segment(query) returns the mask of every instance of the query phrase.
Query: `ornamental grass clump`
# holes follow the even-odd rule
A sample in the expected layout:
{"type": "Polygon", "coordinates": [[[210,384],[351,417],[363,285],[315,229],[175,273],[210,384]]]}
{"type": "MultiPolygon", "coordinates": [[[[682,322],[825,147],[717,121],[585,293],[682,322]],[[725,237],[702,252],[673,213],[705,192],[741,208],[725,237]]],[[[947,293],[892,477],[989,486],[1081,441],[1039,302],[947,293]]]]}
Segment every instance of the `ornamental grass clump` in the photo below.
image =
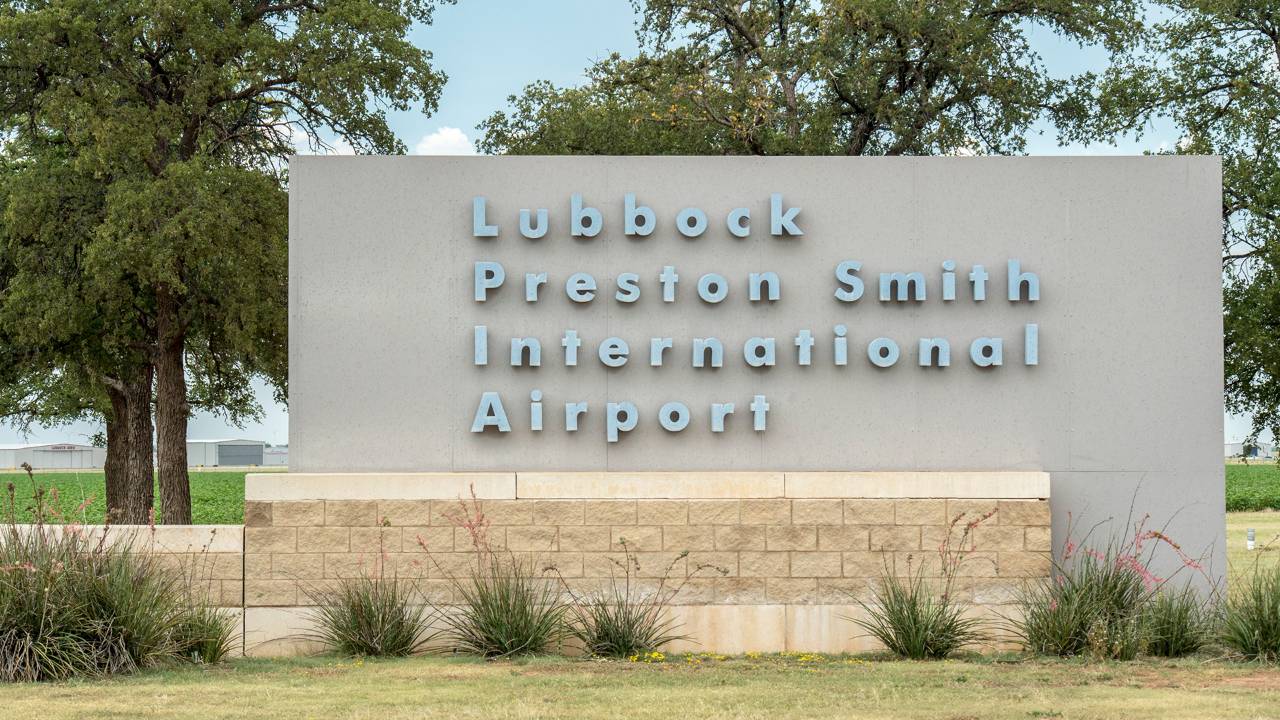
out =
{"type": "Polygon", "coordinates": [[[1014,630],[1030,652],[1063,657],[1086,656],[1100,660],[1132,660],[1149,645],[1166,651],[1190,644],[1201,629],[1188,625],[1194,618],[1198,623],[1202,618],[1187,608],[1188,596],[1159,599],[1159,591],[1169,579],[1156,576],[1150,567],[1157,548],[1164,547],[1175,551],[1183,567],[1202,573],[1200,563],[1184,555],[1179,546],[1160,531],[1147,529],[1147,516],[1135,524],[1133,534],[1123,541],[1110,541],[1104,550],[1080,546],[1071,540],[1070,527],[1060,556],[1055,559],[1051,577],[1025,587],[1019,599],[1021,613],[1013,621],[1014,630]]]}
{"type": "Polygon", "coordinates": [[[939,577],[926,577],[926,562],[913,563],[909,556],[905,574],[897,575],[886,560],[884,573],[869,602],[859,597],[854,599],[867,616],[852,620],[882,643],[892,653],[907,659],[944,659],[964,647],[980,644],[987,639],[981,620],[965,615],[965,606],[955,598],[955,582],[964,559],[972,549],[971,541],[975,528],[995,514],[994,510],[962,523],[965,514],[961,513],[951,520],[946,538],[938,547],[939,577]]]}
{"type": "MultiPolygon", "coordinates": [[[[310,613],[314,630],[304,637],[338,654],[359,657],[405,657],[422,651],[434,637],[433,624],[440,612],[426,602],[415,579],[399,577],[398,572],[387,573],[389,558],[380,535],[378,553],[369,569],[362,567],[358,573],[325,585],[303,586],[303,591],[314,607],[310,613]]],[[[383,528],[389,523],[383,518],[383,528]]]]}
{"type": "Polygon", "coordinates": [[[311,614],[316,629],[307,637],[322,644],[331,651],[345,655],[365,657],[404,657],[421,651],[431,639],[431,627],[436,611],[422,602],[412,581],[394,577],[386,577],[379,573],[375,576],[362,574],[339,580],[332,585],[321,588],[306,588],[304,592],[315,606],[311,614]]]}
{"type": "MultiPolygon", "coordinates": [[[[473,557],[469,574],[460,577],[436,565],[448,579],[454,598],[454,607],[441,614],[439,638],[445,647],[456,652],[495,658],[544,653],[566,636],[565,615],[567,608],[553,579],[540,571],[531,553],[520,554],[493,547],[489,538],[489,523],[473,494],[470,505],[460,500],[458,511],[448,517],[455,525],[466,530],[472,543],[473,557]]],[[[431,550],[419,536],[418,544],[430,554],[431,550]]]]}
{"type": "Polygon", "coordinates": [[[672,559],[654,585],[645,587],[639,578],[641,571],[639,560],[624,538],[619,541],[623,551],[623,558],[611,558],[612,566],[608,586],[595,593],[576,592],[554,566],[546,568],[556,574],[569,600],[567,615],[569,634],[580,643],[587,654],[598,657],[614,658],[651,657],[664,645],[689,636],[677,633],[678,623],[669,613],[669,606],[692,578],[705,574],[727,575],[728,570],[708,564],[699,564],[673,584],[672,577],[675,568],[688,558],[689,552],[681,552],[672,559]]]}
{"type": "Polygon", "coordinates": [[[1174,658],[1187,656],[1198,652],[1210,642],[1214,633],[1217,619],[1212,601],[1206,599],[1192,587],[1188,585],[1179,590],[1172,590],[1166,586],[1152,596],[1142,610],[1140,622],[1145,653],[1153,656],[1174,658]]]}
{"type": "Polygon", "coordinates": [[[1237,580],[1228,595],[1223,615],[1221,641],[1225,646],[1245,659],[1272,662],[1280,661],[1280,566],[1261,568],[1256,564],[1246,579],[1237,580]]]}
{"type": "Polygon", "coordinates": [[[121,674],[187,659],[219,658],[226,653],[218,649],[228,635],[232,620],[196,601],[179,573],[161,564],[155,555],[134,550],[142,534],[118,532],[109,527],[93,535],[78,523],[50,524],[45,520],[61,520],[48,510],[57,500],[37,486],[28,466],[28,476],[33,488],[30,506],[21,509],[35,519],[32,525],[20,525],[16,489],[11,482],[7,488],[4,526],[0,530],[0,681],[42,681],[121,674]]]}

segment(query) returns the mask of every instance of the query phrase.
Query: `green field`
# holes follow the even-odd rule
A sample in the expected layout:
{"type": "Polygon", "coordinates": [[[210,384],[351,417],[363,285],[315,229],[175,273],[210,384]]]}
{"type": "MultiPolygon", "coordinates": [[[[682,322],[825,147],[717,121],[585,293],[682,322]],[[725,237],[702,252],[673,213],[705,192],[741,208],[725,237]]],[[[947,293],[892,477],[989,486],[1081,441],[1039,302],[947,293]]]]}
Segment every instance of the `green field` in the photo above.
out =
{"type": "MultiPolygon", "coordinates": [[[[64,472],[38,472],[31,478],[22,472],[0,473],[0,481],[5,489],[6,507],[8,506],[8,486],[12,483],[19,522],[31,520],[36,485],[45,489],[46,502],[57,510],[63,519],[92,523],[101,523],[105,510],[104,477],[102,471],[68,471],[64,472]],[[90,501],[80,513],[76,511],[86,500],[90,501]],[[50,502],[56,492],[56,501],[50,502]]],[[[193,521],[197,524],[239,524],[243,523],[244,487],[245,471],[193,471],[190,476],[193,510],[193,521]]],[[[156,510],[159,517],[158,488],[156,510]]]]}
{"type": "MultiPolygon", "coordinates": [[[[192,471],[191,476],[193,503],[193,521],[198,524],[240,524],[243,520],[243,495],[245,471],[192,471]]],[[[1280,510],[1280,464],[1274,463],[1242,465],[1233,463],[1226,465],[1226,509],[1230,512],[1280,510]]],[[[85,498],[94,498],[86,508],[83,520],[100,523],[104,509],[103,474],[99,471],[43,472],[35,474],[36,481],[46,487],[58,489],[58,505],[65,516],[72,513],[85,498]]],[[[0,473],[0,482],[14,482],[20,507],[29,506],[32,493],[31,484],[23,473],[0,473]]],[[[1263,541],[1262,532],[1258,532],[1259,543],[1263,541]]]]}
{"type": "Polygon", "coordinates": [[[112,680],[12,686],[0,689],[0,716],[14,720],[49,720],[91,718],[191,718],[195,720],[301,718],[375,719],[602,718],[636,719],[705,718],[877,718],[1025,720],[1029,718],[1159,718],[1163,720],[1200,720],[1204,718],[1273,718],[1280,714],[1280,668],[1199,658],[1174,662],[1091,663],[1006,657],[946,662],[911,662],[796,654],[725,658],[705,655],[673,656],[658,664],[593,661],[548,657],[516,662],[433,657],[380,661],[327,657],[287,660],[239,660],[219,666],[149,673],[112,680]]]}
{"type": "Polygon", "coordinates": [[[1247,465],[1232,462],[1226,465],[1226,508],[1228,512],[1250,511],[1267,509],[1280,510],[1280,463],[1255,463],[1247,465]]]}

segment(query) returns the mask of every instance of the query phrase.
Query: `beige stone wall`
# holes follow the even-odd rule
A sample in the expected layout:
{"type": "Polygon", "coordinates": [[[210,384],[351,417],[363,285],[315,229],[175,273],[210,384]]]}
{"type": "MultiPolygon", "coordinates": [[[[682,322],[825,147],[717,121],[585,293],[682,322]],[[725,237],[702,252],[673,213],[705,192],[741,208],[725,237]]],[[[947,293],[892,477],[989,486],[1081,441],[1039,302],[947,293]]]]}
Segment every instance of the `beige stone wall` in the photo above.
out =
{"type": "Polygon", "coordinates": [[[979,615],[1005,615],[1021,583],[1049,575],[1051,546],[1047,484],[1038,473],[878,473],[800,473],[791,486],[786,473],[660,473],[648,485],[643,474],[572,473],[557,487],[554,476],[536,474],[527,485],[534,498],[520,497],[523,483],[485,474],[485,497],[463,503],[457,498],[471,490],[464,473],[415,486],[409,476],[348,477],[344,483],[331,476],[319,486],[341,487],[340,499],[306,498],[303,479],[295,477],[278,500],[263,486],[250,486],[245,533],[245,602],[247,631],[264,643],[297,633],[305,624],[308,590],[356,574],[381,572],[412,579],[433,602],[453,602],[449,577],[464,576],[476,559],[469,532],[458,525],[460,516],[478,509],[485,517],[490,543],[540,567],[553,564],[574,590],[588,592],[607,584],[627,546],[640,563],[640,585],[652,587],[669,566],[676,582],[693,575],[672,602],[687,631],[701,648],[726,652],[748,650],[862,650],[871,647],[847,618],[861,613],[855,600],[866,599],[883,571],[904,574],[924,566],[926,577],[938,578],[939,547],[949,537],[957,549],[967,521],[990,514],[969,536],[955,590],[979,615]],[[837,490],[871,497],[817,497],[821,479],[837,490]],[[884,497],[886,487],[913,494],[954,493],[960,497],[884,497]],[[376,499],[349,499],[364,484],[376,499]],[[646,489],[669,497],[642,497],[646,489]],[[730,498],[736,486],[745,497],[730,498]]]}
{"type": "MultiPolygon", "coordinates": [[[[739,500],[486,500],[476,503],[487,522],[490,542],[538,565],[554,565],[566,579],[608,579],[623,555],[623,541],[639,561],[641,577],[656,577],[672,566],[672,577],[694,576],[675,599],[675,604],[832,604],[865,595],[868,585],[886,570],[903,575],[923,562],[928,576],[936,575],[939,547],[950,534],[957,545],[966,520],[995,512],[973,531],[961,571],[961,597],[980,604],[995,604],[1016,582],[1048,575],[1050,546],[1048,502],[1043,500],[855,499],[773,499],[739,500]]],[[[465,572],[476,556],[468,533],[451,517],[460,510],[457,500],[335,501],[250,502],[246,510],[245,600],[248,607],[308,605],[304,586],[377,571],[428,581],[435,598],[448,593],[447,577],[465,572]]]]}

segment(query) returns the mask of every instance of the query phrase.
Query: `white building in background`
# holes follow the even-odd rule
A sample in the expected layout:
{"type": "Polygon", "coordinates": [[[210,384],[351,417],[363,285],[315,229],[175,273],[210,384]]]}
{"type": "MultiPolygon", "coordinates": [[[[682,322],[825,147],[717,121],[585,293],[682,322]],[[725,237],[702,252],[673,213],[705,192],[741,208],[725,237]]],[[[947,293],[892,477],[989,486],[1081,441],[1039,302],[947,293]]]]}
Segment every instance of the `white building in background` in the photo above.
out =
{"type": "Polygon", "coordinates": [[[85,444],[71,443],[47,443],[45,444],[14,444],[0,445],[0,469],[15,469],[26,463],[34,469],[100,469],[105,465],[106,449],[85,444]]]}
{"type": "MultiPolygon", "coordinates": [[[[1251,459],[1255,458],[1260,459],[1274,459],[1276,456],[1276,447],[1274,443],[1268,442],[1258,442],[1252,449],[1248,457],[1251,459]]],[[[1245,443],[1241,442],[1224,443],[1224,457],[1231,458],[1241,457],[1244,453],[1244,449],[1245,443]]]]}
{"type": "Polygon", "coordinates": [[[288,464],[288,445],[282,445],[280,446],[269,446],[264,448],[263,461],[262,465],[268,467],[286,467],[288,464]]]}
{"type": "Polygon", "coordinates": [[[225,439],[197,440],[187,439],[187,453],[188,465],[192,467],[260,466],[264,465],[266,442],[243,439],[225,439]]]}

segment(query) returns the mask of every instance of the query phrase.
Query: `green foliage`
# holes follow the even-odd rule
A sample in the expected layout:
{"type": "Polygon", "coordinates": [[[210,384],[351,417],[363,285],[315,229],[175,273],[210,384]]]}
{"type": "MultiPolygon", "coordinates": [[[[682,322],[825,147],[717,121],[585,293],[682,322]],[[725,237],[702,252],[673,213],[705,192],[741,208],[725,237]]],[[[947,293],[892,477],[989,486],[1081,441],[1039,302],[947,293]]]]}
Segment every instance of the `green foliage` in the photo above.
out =
{"type": "Polygon", "coordinates": [[[564,636],[567,608],[554,581],[539,572],[531,559],[487,548],[477,550],[474,567],[468,577],[451,579],[457,606],[441,616],[441,639],[455,651],[492,658],[544,653],[564,636]]]}
{"type": "Polygon", "coordinates": [[[981,622],[978,618],[964,616],[964,607],[950,594],[950,583],[940,592],[924,577],[924,562],[915,569],[908,568],[906,575],[896,575],[887,565],[871,601],[857,600],[867,617],[853,619],[857,624],[882,643],[891,652],[901,657],[916,660],[946,658],[964,647],[977,644],[985,638],[981,622]]]}
{"type": "Polygon", "coordinates": [[[1187,656],[1198,652],[1212,639],[1216,626],[1216,618],[1211,605],[1193,587],[1187,586],[1179,590],[1163,588],[1146,603],[1141,612],[1141,633],[1145,652],[1153,656],[1174,658],[1187,656]]]}
{"type": "Polygon", "coordinates": [[[1271,662],[1280,661],[1280,567],[1262,568],[1255,565],[1248,577],[1235,581],[1228,597],[1223,618],[1221,638],[1224,645],[1247,659],[1271,662]]]}
{"type": "Polygon", "coordinates": [[[944,659],[966,646],[979,644],[987,638],[981,619],[965,616],[965,607],[955,599],[955,583],[965,559],[972,550],[974,530],[997,512],[992,511],[968,518],[966,513],[960,513],[951,520],[946,537],[938,548],[936,558],[907,556],[905,573],[895,573],[892,557],[885,555],[882,575],[870,602],[857,595],[855,601],[865,613],[865,617],[852,620],[896,655],[911,659],[944,659]],[[938,578],[925,578],[927,568],[937,574],[938,578]]]}
{"type": "Polygon", "coordinates": [[[192,604],[180,615],[173,629],[174,655],[198,664],[212,664],[224,661],[235,647],[235,632],[238,624],[236,616],[227,610],[202,604],[192,604]]]}
{"type": "Polygon", "coordinates": [[[1231,512],[1252,511],[1272,509],[1280,511],[1280,463],[1254,463],[1247,465],[1234,463],[1226,465],[1226,511],[1231,512]]]}
{"type": "Polygon", "coordinates": [[[1034,653],[1067,657],[1085,655],[1098,659],[1130,660],[1137,656],[1142,647],[1141,614],[1153,592],[1146,587],[1143,576],[1132,563],[1117,561],[1121,556],[1132,557],[1130,550],[1111,543],[1103,553],[1086,548],[1083,552],[1066,552],[1064,560],[1056,564],[1051,577],[1024,587],[1020,600],[1020,615],[1015,617],[1014,628],[1028,649],[1034,653]]]}
{"type": "Polygon", "coordinates": [[[638,557],[632,552],[624,538],[621,542],[624,558],[612,561],[616,570],[611,573],[609,586],[594,594],[578,594],[561,576],[561,583],[570,597],[567,615],[570,635],[582,644],[584,651],[593,656],[616,658],[624,658],[656,652],[665,644],[689,637],[676,633],[677,621],[669,614],[669,605],[690,579],[706,571],[725,575],[727,570],[709,565],[700,565],[670,585],[673,568],[688,557],[688,552],[681,552],[672,559],[659,579],[656,587],[646,592],[633,587],[633,580],[638,581],[641,569],[638,557]]]}
{"type": "MultiPolygon", "coordinates": [[[[19,423],[73,420],[86,413],[118,422],[132,416],[130,439],[148,444],[152,373],[162,499],[172,500],[171,520],[186,517],[185,425],[191,409],[205,409],[237,422],[260,414],[248,381],[258,375],[270,381],[282,401],[287,393],[287,159],[298,144],[325,145],[335,137],[362,152],[402,153],[405,149],[387,124],[387,111],[435,110],[445,78],[407,37],[413,24],[431,22],[435,0],[330,0],[274,3],[251,0],[36,0],[7,4],[0,14],[0,136],[4,137],[0,178],[0,342],[6,362],[0,369],[0,418],[19,423]]],[[[134,452],[127,473],[132,489],[147,482],[150,447],[134,452]]],[[[130,518],[137,520],[140,493],[126,493],[130,518]]],[[[119,441],[121,426],[108,423],[108,435],[119,441]]]]}
{"type": "MultiPolygon", "coordinates": [[[[178,660],[217,661],[226,655],[235,621],[232,617],[192,601],[181,575],[161,565],[153,555],[133,551],[137,537],[109,530],[94,538],[77,525],[51,526],[41,522],[23,527],[16,522],[16,491],[10,483],[6,502],[4,526],[0,526],[0,681],[40,681],[126,673],[178,660]]],[[[39,488],[32,499],[38,519],[45,517],[44,490],[39,488]]]]}
{"type": "Polygon", "coordinates": [[[343,655],[366,657],[404,657],[418,652],[433,637],[429,629],[437,612],[420,601],[413,583],[397,577],[387,577],[379,572],[377,577],[363,574],[340,580],[332,586],[306,588],[305,592],[315,607],[311,615],[317,629],[308,637],[343,655]]]}
{"type": "MultiPolygon", "coordinates": [[[[103,523],[106,508],[104,475],[101,471],[42,472],[35,475],[35,482],[46,491],[44,501],[47,510],[61,518],[81,519],[88,523],[103,523]]],[[[244,472],[201,471],[191,473],[191,485],[193,508],[193,523],[198,524],[242,524],[244,520],[244,472]]],[[[0,487],[11,481],[17,486],[20,497],[30,497],[34,489],[26,475],[0,472],[0,487]]],[[[34,520],[35,508],[31,502],[19,502],[16,511],[18,522],[30,522],[34,520]]],[[[58,521],[55,517],[46,521],[58,521]]]]}
{"type": "Polygon", "coordinates": [[[614,55],[592,66],[583,87],[562,89],[536,82],[482,124],[481,150],[512,154],[754,154],[867,155],[942,154],[960,151],[1007,153],[1022,150],[1026,132],[1065,86],[1045,69],[1027,40],[1032,29],[1045,29],[1070,42],[1118,44],[1132,32],[1136,3],[1047,0],[1012,4],[981,0],[952,0],[924,3],[899,0],[826,0],[814,3],[797,0],[635,0],[642,52],[633,60],[614,55]]]}

